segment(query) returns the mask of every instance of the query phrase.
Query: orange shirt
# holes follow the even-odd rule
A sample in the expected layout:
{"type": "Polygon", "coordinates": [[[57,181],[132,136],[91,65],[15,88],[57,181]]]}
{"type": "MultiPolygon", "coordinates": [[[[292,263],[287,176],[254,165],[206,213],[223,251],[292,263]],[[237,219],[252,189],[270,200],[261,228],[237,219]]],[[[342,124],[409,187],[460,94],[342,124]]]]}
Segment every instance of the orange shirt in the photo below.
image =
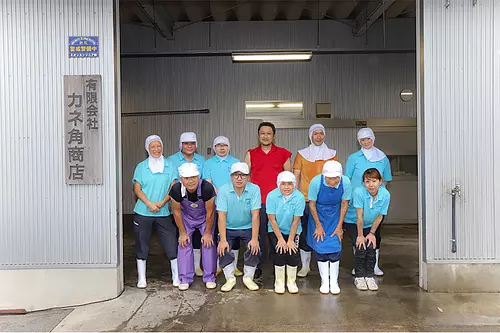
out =
{"type": "Polygon", "coordinates": [[[293,167],[294,171],[299,169],[301,174],[300,182],[300,186],[299,190],[305,197],[306,201],[308,201],[308,192],[310,181],[316,176],[321,173],[324,163],[330,160],[338,161],[337,155],[328,160],[318,160],[314,162],[311,162],[307,160],[298,153],[297,152],[293,167]]]}

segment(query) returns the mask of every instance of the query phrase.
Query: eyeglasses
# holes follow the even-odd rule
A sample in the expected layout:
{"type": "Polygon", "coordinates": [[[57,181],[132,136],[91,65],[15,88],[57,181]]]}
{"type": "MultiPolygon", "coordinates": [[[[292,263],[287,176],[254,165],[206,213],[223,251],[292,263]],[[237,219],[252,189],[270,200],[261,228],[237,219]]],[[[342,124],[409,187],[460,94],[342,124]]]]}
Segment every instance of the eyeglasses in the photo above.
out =
{"type": "Polygon", "coordinates": [[[233,173],[231,176],[236,179],[243,179],[247,177],[248,176],[247,174],[239,173],[233,173]]]}

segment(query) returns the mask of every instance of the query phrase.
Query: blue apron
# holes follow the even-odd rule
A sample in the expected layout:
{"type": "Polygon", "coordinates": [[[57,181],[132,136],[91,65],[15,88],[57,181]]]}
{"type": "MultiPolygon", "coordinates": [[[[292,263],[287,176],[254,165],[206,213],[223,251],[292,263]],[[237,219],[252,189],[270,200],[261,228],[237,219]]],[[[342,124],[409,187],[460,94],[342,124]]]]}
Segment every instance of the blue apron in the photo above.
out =
{"type": "Polygon", "coordinates": [[[338,236],[331,237],[337,226],[339,221],[342,198],[344,191],[343,183],[341,178],[338,188],[334,188],[324,185],[324,177],[322,174],[320,182],[320,187],[316,203],[316,207],[319,219],[325,232],[325,237],[323,242],[319,242],[314,239],[313,234],[316,229],[316,226],[312,214],[309,214],[307,236],[307,244],[316,252],[320,254],[327,254],[341,252],[342,247],[338,236]]]}

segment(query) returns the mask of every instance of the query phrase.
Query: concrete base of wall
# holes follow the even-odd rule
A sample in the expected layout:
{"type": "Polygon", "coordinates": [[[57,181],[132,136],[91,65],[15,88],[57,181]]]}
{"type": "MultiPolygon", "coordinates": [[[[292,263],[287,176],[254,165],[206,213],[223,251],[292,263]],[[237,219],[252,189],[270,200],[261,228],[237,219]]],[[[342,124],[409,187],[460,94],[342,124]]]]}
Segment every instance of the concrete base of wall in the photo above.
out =
{"type": "Polygon", "coordinates": [[[500,292],[500,264],[428,264],[424,263],[424,270],[427,269],[427,291],[432,292],[478,292],[495,293],[500,292]]]}
{"type": "Polygon", "coordinates": [[[66,269],[36,269],[0,270],[0,310],[17,309],[24,309],[28,311],[40,310],[57,307],[71,306],[112,299],[120,295],[123,290],[122,267],[112,268],[66,269]]]}

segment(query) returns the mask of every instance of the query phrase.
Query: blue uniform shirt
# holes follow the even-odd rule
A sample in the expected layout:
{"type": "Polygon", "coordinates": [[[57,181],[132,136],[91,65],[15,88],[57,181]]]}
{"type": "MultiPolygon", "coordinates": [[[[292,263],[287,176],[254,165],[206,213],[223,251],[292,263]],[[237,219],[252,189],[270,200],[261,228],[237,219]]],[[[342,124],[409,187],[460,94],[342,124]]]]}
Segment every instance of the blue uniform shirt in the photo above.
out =
{"type": "Polygon", "coordinates": [[[252,229],[252,216],[251,211],[261,209],[261,201],[260,188],[256,185],[250,182],[247,183],[241,196],[238,196],[234,189],[232,182],[223,185],[218,191],[218,194],[216,198],[217,211],[226,212],[226,228],[234,230],[248,229],[252,229]]]}
{"type": "Polygon", "coordinates": [[[225,159],[221,159],[217,154],[211,158],[207,160],[203,166],[203,179],[211,179],[213,185],[218,189],[228,182],[231,182],[230,173],[231,166],[235,163],[239,162],[239,160],[232,156],[228,155],[225,159]]]}
{"type": "MultiPolygon", "coordinates": [[[[160,202],[165,198],[169,190],[171,184],[177,177],[177,173],[167,159],[164,159],[164,169],[163,173],[157,173],[153,174],[149,168],[148,158],[137,165],[133,177],[133,183],[138,182],[141,186],[141,188],[149,201],[154,202],[160,202]]],[[[138,199],[134,208],[134,212],[143,216],[159,216],[163,217],[171,215],[167,204],[162,207],[159,212],[155,213],[151,212],[144,202],[138,199]]]]}
{"type": "Polygon", "coordinates": [[[389,159],[385,156],[383,159],[376,162],[371,162],[367,160],[365,156],[361,150],[350,155],[347,161],[346,166],[345,175],[351,179],[351,186],[355,189],[358,187],[363,186],[362,176],[365,171],[370,168],[375,168],[379,171],[382,176],[384,181],[392,181],[392,177],[390,163],[389,159]]]}
{"type": "MultiPolygon", "coordinates": [[[[290,197],[285,203],[282,193],[278,187],[268,194],[266,201],[266,213],[276,215],[276,220],[280,230],[283,234],[288,235],[290,234],[291,227],[295,216],[303,216],[305,205],[305,199],[302,193],[295,188],[290,197]]],[[[298,228],[296,234],[300,234],[303,229],[299,220],[298,228]]],[[[268,224],[268,232],[273,232],[270,222],[268,224]]]]}
{"type": "MultiPolygon", "coordinates": [[[[309,186],[308,195],[308,201],[317,201],[317,197],[321,186],[320,187],[321,177],[321,173],[312,179],[309,186]]],[[[352,189],[351,182],[348,177],[342,175],[342,180],[344,192],[342,196],[342,200],[351,200],[352,196],[352,189]]],[[[328,186],[325,179],[324,179],[323,185],[328,186]]],[[[334,187],[337,188],[340,186],[340,182],[334,187]]]]}
{"type": "MultiPolygon", "coordinates": [[[[177,178],[179,179],[178,169],[182,164],[187,163],[188,163],[187,159],[184,157],[181,151],[178,152],[172,155],[167,158],[168,162],[172,164],[174,166],[177,178]]],[[[197,165],[200,175],[202,175],[205,161],[206,161],[204,157],[194,152],[194,156],[190,163],[193,163],[197,165]]]]}
{"type": "MultiPolygon", "coordinates": [[[[353,193],[353,208],[363,208],[363,217],[364,223],[363,228],[367,228],[371,227],[378,215],[387,215],[388,209],[390,202],[390,195],[389,191],[381,186],[379,189],[375,201],[366,188],[363,186],[355,189],[353,193]]],[[[356,217],[351,216],[347,217],[346,215],[346,222],[352,223],[356,223],[356,217]]]]}

